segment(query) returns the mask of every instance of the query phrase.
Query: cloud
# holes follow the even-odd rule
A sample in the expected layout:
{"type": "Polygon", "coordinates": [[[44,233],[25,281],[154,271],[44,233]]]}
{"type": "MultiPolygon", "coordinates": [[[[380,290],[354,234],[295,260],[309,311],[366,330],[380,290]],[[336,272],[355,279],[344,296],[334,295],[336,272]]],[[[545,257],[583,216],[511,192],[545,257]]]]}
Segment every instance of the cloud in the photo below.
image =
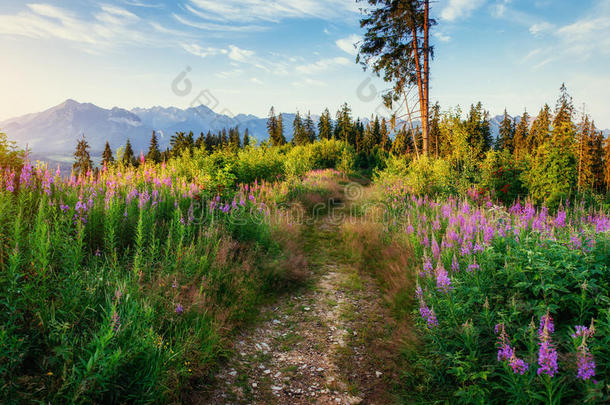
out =
{"type": "Polygon", "coordinates": [[[254,77],[250,79],[250,83],[251,82],[255,84],[261,85],[265,84],[259,79],[254,77]]]}
{"type": "Polygon", "coordinates": [[[315,86],[316,87],[322,87],[327,85],[326,83],[322,81],[309,78],[305,78],[305,79],[297,81],[294,81],[290,84],[294,87],[302,88],[315,86]]]}
{"type": "Polygon", "coordinates": [[[456,21],[456,20],[469,17],[473,11],[482,6],[485,2],[485,0],[449,0],[449,4],[441,11],[441,18],[448,21],[456,21]]]}
{"type": "Polygon", "coordinates": [[[230,32],[246,32],[263,31],[269,28],[259,25],[240,25],[232,24],[228,22],[223,24],[197,21],[193,21],[183,16],[174,13],[172,15],[175,20],[182,24],[186,25],[190,27],[199,29],[207,31],[230,32]]]}
{"type": "Polygon", "coordinates": [[[303,65],[297,67],[296,69],[298,73],[305,74],[314,74],[323,72],[337,66],[344,66],[350,64],[350,60],[344,57],[336,57],[334,58],[323,59],[311,64],[303,65]]]}
{"type": "Polygon", "coordinates": [[[238,46],[230,45],[228,55],[230,59],[235,61],[242,62],[247,62],[251,58],[254,56],[255,52],[253,51],[242,49],[241,50],[238,46]]]}
{"type": "Polygon", "coordinates": [[[529,31],[531,34],[536,35],[546,32],[548,32],[552,31],[555,27],[556,26],[547,22],[540,22],[542,23],[537,23],[530,26],[529,31]]]}
{"type": "Polygon", "coordinates": [[[354,0],[303,0],[299,1],[289,0],[225,0],[221,1],[213,0],[191,0],[185,8],[192,13],[207,20],[235,23],[254,22],[278,22],[285,19],[296,18],[300,19],[307,18],[318,18],[330,20],[358,13],[358,6],[354,0]]]}
{"type": "Polygon", "coordinates": [[[217,55],[223,52],[223,50],[216,48],[209,47],[207,48],[203,48],[197,44],[189,44],[183,43],[181,45],[184,50],[193,55],[198,56],[202,58],[205,58],[209,56],[217,55]]]}
{"type": "Polygon", "coordinates": [[[129,6],[137,7],[152,8],[163,8],[164,6],[163,4],[159,3],[153,3],[145,1],[135,0],[122,0],[123,3],[129,6]]]}
{"type": "MultiPolygon", "coordinates": [[[[137,15],[123,8],[113,5],[101,4],[88,18],[77,15],[71,11],[49,4],[38,3],[26,5],[26,9],[16,14],[0,15],[0,35],[19,36],[38,39],[56,39],[88,45],[98,48],[110,48],[120,44],[128,43],[147,44],[151,45],[168,42],[166,40],[146,32],[142,27],[142,21],[137,15]]],[[[85,49],[86,52],[92,49],[85,49]]]]}
{"type": "Polygon", "coordinates": [[[451,40],[451,36],[448,35],[441,32],[436,32],[433,34],[435,38],[436,38],[441,42],[448,42],[451,40]]]}
{"type": "Polygon", "coordinates": [[[358,52],[357,43],[363,39],[360,36],[355,34],[353,34],[345,38],[340,39],[336,41],[336,45],[342,50],[347,53],[351,55],[356,56],[358,52]]]}

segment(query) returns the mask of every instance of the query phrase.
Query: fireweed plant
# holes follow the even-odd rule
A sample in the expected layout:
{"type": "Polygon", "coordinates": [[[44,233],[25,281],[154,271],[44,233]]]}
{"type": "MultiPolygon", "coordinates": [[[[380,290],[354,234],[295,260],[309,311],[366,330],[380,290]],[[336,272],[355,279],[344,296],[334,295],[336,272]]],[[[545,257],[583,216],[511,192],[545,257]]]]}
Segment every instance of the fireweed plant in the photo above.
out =
{"type": "MultiPolygon", "coordinates": [[[[281,247],[270,236],[281,217],[270,220],[274,206],[293,190],[288,185],[254,182],[232,190],[206,186],[205,180],[180,176],[175,165],[153,165],[142,161],[138,169],[119,167],[67,178],[45,166],[26,163],[19,172],[0,169],[0,403],[112,403],[181,401],[181,396],[192,382],[205,378],[208,369],[223,352],[226,330],[250,317],[264,295],[277,290],[283,275],[270,263],[282,257],[281,247]]],[[[320,172],[309,181],[337,174],[320,172]]]]}
{"type": "Polygon", "coordinates": [[[529,203],[517,202],[508,207],[495,204],[478,193],[472,193],[466,198],[453,197],[437,199],[412,194],[399,181],[383,185],[387,209],[391,213],[390,232],[403,234],[411,240],[419,260],[415,270],[417,281],[415,300],[418,305],[417,318],[426,347],[406,351],[408,369],[403,385],[418,388],[404,391],[407,398],[425,402],[443,400],[462,403],[593,403],[609,401],[608,380],[610,373],[610,270],[610,217],[607,213],[565,203],[553,215],[544,207],[538,209],[529,203]]]}

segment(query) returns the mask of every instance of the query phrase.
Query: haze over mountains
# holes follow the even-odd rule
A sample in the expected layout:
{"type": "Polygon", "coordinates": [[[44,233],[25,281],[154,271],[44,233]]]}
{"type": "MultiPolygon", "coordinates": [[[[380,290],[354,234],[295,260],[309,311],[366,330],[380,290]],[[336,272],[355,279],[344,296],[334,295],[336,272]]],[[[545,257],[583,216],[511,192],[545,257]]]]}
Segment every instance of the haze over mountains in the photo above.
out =
{"type": "MultiPolygon", "coordinates": [[[[135,108],[130,111],[120,108],[105,109],[90,103],[82,103],[72,100],[68,100],[43,112],[30,114],[0,122],[0,132],[4,132],[21,147],[29,147],[32,153],[32,158],[65,164],[72,161],[72,156],[79,137],[84,133],[91,148],[92,157],[96,160],[100,157],[107,140],[114,151],[124,145],[129,137],[136,153],[147,150],[152,131],[157,131],[161,149],[169,146],[171,136],[177,132],[193,132],[197,137],[200,132],[216,131],[238,126],[242,134],[247,127],[251,137],[256,138],[259,142],[268,138],[266,125],[268,118],[242,114],[233,117],[216,113],[204,105],[194,108],[183,109],[172,107],[135,108]]],[[[292,139],[294,113],[282,113],[284,121],[285,135],[287,139],[292,139]]],[[[492,133],[496,138],[502,115],[491,117],[492,133]]],[[[317,124],[319,115],[311,115],[317,124]]],[[[606,137],[610,131],[605,130],[606,137]]]]}

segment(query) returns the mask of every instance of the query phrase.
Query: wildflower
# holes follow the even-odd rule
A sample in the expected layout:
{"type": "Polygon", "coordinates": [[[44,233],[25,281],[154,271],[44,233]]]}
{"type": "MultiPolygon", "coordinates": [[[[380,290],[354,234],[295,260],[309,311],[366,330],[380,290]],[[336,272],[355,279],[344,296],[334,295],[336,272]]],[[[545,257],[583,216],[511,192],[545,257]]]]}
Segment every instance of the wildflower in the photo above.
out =
{"type": "Polygon", "coordinates": [[[475,261],[467,267],[469,272],[473,272],[480,269],[480,265],[475,261]]]}
{"type": "Polygon", "coordinates": [[[121,325],[120,320],[120,318],[117,312],[115,310],[112,315],[111,320],[112,327],[115,332],[118,332],[121,325]]]}
{"type": "Polygon", "coordinates": [[[589,380],[590,378],[595,376],[595,362],[583,338],[583,343],[579,348],[577,354],[577,366],[578,368],[577,377],[583,380],[589,380]]]}
{"type": "Polygon", "coordinates": [[[116,292],[114,297],[116,302],[119,303],[121,298],[123,294],[120,288],[118,288],[116,292]]]}
{"type": "Polygon", "coordinates": [[[460,270],[460,266],[459,263],[455,254],[454,255],[452,261],[452,271],[457,272],[461,271],[460,270]]]}
{"type": "Polygon", "coordinates": [[[453,287],[451,284],[451,280],[448,275],[447,271],[444,268],[440,260],[435,272],[436,276],[436,281],[437,289],[442,292],[447,293],[453,289],[453,287]]]}
{"type": "Polygon", "coordinates": [[[423,272],[419,274],[423,277],[433,275],[433,266],[431,261],[430,258],[426,258],[424,263],[423,266],[423,272]]]}
{"type": "Polygon", "coordinates": [[[495,334],[499,334],[497,343],[499,347],[497,356],[498,362],[507,361],[513,372],[513,373],[523,375],[529,369],[529,365],[524,360],[517,357],[508,337],[505,330],[504,324],[500,323],[495,326],[494,330],[495,334]]]}
{"type": "Polygon", "coordinates": [[[183,306],[179,303],[176,307],[175,312],[180,315],[181,314],[185,311],[184,310],[183,306]]]}
{"type": "Polygon", "coordinates": [[[423,299],[421,299],[420,302],[420,314],[424,320],[426,320],[428,328],[431,329],[437,326],[438,326],[438,321],[435,313],[433,309],[428,308],[428,307],[423,299]]]}
{"type": "Polygon", "coordinates": [[[581,341],[577,350],[577,378],[581,379],[585,381],[595,376],[595,367],[596,367],[594,359],[587,345],[587,338],[592,338],[595,332],[595,329],[592,323],[590,328],[579,325],[575,327],[576,331],[570,336],[574,339],[580,339],[581,341]]]}
{"type": "Polygon", "coordinates": [[[557,373],[558,369],[557,359],[558,355],[551,339],[551,335],[554,331],[554,327],[552,319],[547,309],[547,314],[541,317],[539,332],[538,331],[540,341],[539,346],[538,362],[539,366],[537,373],[539,375],[544,373],[552,377],[557,373]]]}

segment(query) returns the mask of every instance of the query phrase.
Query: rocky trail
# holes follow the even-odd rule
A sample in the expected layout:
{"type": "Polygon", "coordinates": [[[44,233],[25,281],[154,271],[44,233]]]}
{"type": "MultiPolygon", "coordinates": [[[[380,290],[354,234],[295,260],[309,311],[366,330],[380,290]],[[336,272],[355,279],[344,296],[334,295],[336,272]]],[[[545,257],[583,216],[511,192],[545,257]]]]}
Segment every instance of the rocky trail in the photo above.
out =
{"type": "Polygon", "coordinates": [[[351,263],[341,236],[342,223],[329,214],[316,219],[305,231],[305,249],[312,274],[310,284],[288,295],[282,296],[273,304],[262,309],[258,323],[246,329],[235,339],[234,354],[216,375],[214,388],[201,403],[228,404],[388,404],[394,402],[390,396],[391,384],[395,379],[393,368],[391,338],[394,326],[375,281],[351,263]]]}

